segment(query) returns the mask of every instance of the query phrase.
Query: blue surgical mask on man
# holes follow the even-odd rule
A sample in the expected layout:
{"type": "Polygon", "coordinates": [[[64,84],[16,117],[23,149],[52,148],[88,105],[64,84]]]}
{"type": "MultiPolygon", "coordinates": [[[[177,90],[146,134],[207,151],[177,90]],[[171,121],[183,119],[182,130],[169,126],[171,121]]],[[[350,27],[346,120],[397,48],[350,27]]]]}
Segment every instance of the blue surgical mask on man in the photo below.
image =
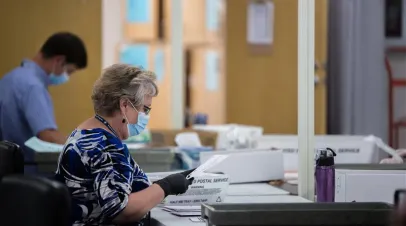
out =
{"type": "Polygon", "coordinates": [[[65,83],[69,81],[69,76],[67,72],[65,70],[61,75],[57,75],[53,73],[52,72],[49,76],[51,86],[52,85],[60,85],[65,83]]]}
{"type": "Polygon", "coordinates": [[[149,121],[150,117],[150,116],[145,114],[144,112],[140,112],[135,108],[131,102],[129,102],[132,106],[138,113],[138,119],[136,124],[130,124],[127,117],[125,116],[128,123],[127,126],[129,137],[135,136],[139,135],[142,131],[144,131],[149,121]]]}
{"type": "Polygon", "coordinates": [[[67,65],[63,64],[62,63],[63,72],[60,74],[55,74],[55,70],[56,66],[55,64],[53,67],[52,73],[49,76],[51,86],[52,85],[60,85],[65,83],[69,81],[69,74],[68,74],[65,66],[67,65]]]}

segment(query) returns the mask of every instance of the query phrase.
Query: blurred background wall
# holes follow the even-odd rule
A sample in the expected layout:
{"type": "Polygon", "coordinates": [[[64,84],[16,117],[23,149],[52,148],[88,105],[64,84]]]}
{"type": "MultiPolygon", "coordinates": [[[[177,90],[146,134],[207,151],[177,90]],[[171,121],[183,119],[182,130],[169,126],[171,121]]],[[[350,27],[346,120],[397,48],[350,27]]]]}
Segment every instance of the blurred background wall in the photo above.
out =
{"type": "MultiPolygon", "coordinates": [[[[247,44],[247,13],[249,0],[195,0],[183,2],[183,45],[185,68],[185,111],[190,114],[201,113],[208,114],[208,124],[238,123],[263,126],[265,133],[297,134],[297,0],[274,0],[273,45],[266,46],[247,44]]],[[[74,76],[68,84],[50,90],[53,98],[58,125],[67,134],[80,122],[93,114],[90,98],[92,84],[101,73],[101,69],[115,62],[121,62],[141,65],[157,73],[161,94],[154,102],[151,124],[152,129],[171,129],[172,88],[170,30],[171,13],[170,0],[129,1],[123,0],[112,1],[72,0],[44,0],[40,3],[28,0],[0,1],[1,51],[0,76],[19,64],[24,57],[32,57],[48,36],[57,31],[66,30],[76,33],[85,40],[89,53],[89,67],[74,76]]],[[[406,46],[406,36],[384,39],[384,12],[375,13],[378,6],[384,6],[384,0],[353,0],[331,1],[342,6],[330,11],[327,0],[316,0],[316,35],[315,128],[316,133],[373,133],[388,140],[387,77],[384,66],[385,48],[393,46],[406,46]],[[348,36],[332,35],[331,22],[345,19],[341,26],[341,34],[350,34],[350,29],[360,35],[353,39],[348,36]],[[346,66],[354,68],[351,73],[344,72],[339,63],[344,50],[355,51],[345,53],[357,57],[346,66]],[[334,104],[333,95],[352,101],[346,103],[334,104]],[[326,65],[337,64],[328,71],[326,65]],[[349,125],[343,130],[343,123],[349,125]],[[362,70],[355,70],[356,66],[362,70]]],[[[388,53],[395,75],[406,77],[406,53],[388,53]]],[[[395,119],[406,114],[406,89],[397,89],[395,96],[395,119]]],[[[403,13],[403,29],[406,34],[406,17],[403,13]]],[[[401,143],[406,147],[406,138],[401,143]]],[[[403,0],[403,6],[406,12],[406,4],[403,0]]]]}
{"type": "Polygon", "coordinates": [[[90,101],[91,89],[95,80],[100,74],[102,66],[101,62],[102,58],[101,46],[102,40],[101,32],[102,26],[102,1],[72,0],[43,0],[39,1],[21,0],[14,1],[0,1],[0,23],[1,31],[0,46],[1,52],[0,75],[2,76],[10,70],[20,65],[21,61],[25,58],[33,57],[39,50],[41,46],[52,33],[59,31],[68,31],[76,33],[83,39],[86,44],[89,56],[89,63],[87,69],[74,75],[70,82],[63,86],[52,88],[50,90],[52,97],[58,126],[64,133],[68,134],[82,121],[93,114],[93,108],[90,101]]]}

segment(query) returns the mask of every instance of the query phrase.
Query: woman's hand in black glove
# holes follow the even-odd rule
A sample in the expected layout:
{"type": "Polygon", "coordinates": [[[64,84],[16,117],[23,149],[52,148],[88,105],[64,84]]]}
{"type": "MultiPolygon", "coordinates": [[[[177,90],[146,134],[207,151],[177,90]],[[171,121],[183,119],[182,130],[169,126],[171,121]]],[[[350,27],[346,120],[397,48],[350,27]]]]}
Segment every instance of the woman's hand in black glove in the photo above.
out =
{"type": "Polygon", "coordinates": [[[187,170],[180,173],[181,174],[185,176],[186,177],[196,169],[196,168],[188,170],[187,170]]]}
{"type": "Polygon", "coordinates": [[[186,176],[189,174],[184,175],[183,173],[177,173],[168,176],[162,179],[155,182],[155,184],[159,185],[163,190],[165,194],[165,197],[169,195],[176,195],[185,193],[187,190],[189,185],[193,182],[193,178],[187,179],[186,180],[186,176]]]}

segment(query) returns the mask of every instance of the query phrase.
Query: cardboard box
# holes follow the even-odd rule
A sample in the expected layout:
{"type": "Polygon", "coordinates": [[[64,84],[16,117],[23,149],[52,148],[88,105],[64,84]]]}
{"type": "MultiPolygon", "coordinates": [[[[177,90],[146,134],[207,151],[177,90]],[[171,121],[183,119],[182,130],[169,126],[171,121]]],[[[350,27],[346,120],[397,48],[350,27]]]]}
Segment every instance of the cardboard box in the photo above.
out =
{"type": "Polygon", "coordinates": [[[203,146],[207,146],[214,147],[216,146],[217,138],[218,135],[217,132],[206,131],[202,131],[189,129],[182,129],[178,130],[168,129],[159,129],[161,130],[154,129],[156,130],[151,130],[152,142],[153,145],[158,146],[176,146],[175,140],[175,136],[180,133],[185,132],[196,132],[199,136],[199,138],[203,146]]]}
{"type": "MultiPolygon", "coordinates": [[[[190,0],[188,1],[183,1],[183,41],[185,45],[198,45],[210,43],[221,43],[224,36],[225,4],[223,0],[190,0]]],[[[165,17],[164,22],[165,38],[169,40],[171,39],[171,25],[172,13],[171,0],[165,0],[164,5],[164,12],[165,17]]]]}
{"type": "Polygon", "coordinates": [[[171,195],[167,197],[163,200],[161,204],[166,206],[170,205],[179,206],[187,205],[188,206],[193,206],[200,205],[200,203],[222,203],[227,195],[227,191],[229,184],[229,179],[228,175],[222,174],[204,174],[204,175],[194,179],[193,183],[189,187],[186,193],[179,195],[175,196],[171,195]]]}
{"type": "Polygon", "coordinates": [[[207,131],[217,132],[218,136],[216,145],[216,149],[224,149],[237,148],[235,147],[230,147],[230,139],[236,139],[232,142],[235,146],[241,138],[245,138],[249,146],[244,148],[251,148],[255,147],[258,138],[263,136],[263,128],[258,126],[253,126],[238,124],[221,124],[223,125],[217,124],[219,125],[194,125],[192,129],[207,131]],[[233,136],[230,136],[230,132],[231,134],[233,136]]]}
{"type": "Polygon", "coordinates": [[[140,66],[148,71],[153,69],[153,61],[154,44],[146,42],[123,42],[117,44],[117,49],[116,62],[123,63],[136,66],[140,66]]]}
{"type": "MultiPolygon", "coordinates": [[[[172,0],[122,0],[122,5],[124,32],[124,36],[126,40],[133,41],[145,41],[170,40],[171,36],[172,4],[172,0]]],[[[194,0],[192,1],[183,1],[182,11],[183,21],[183,40],[185,45],[196,45],[210,43],[216,43],[221,42],[223,36],[225,13],[223,0],[194,0]]]]}
{"type": "Polygon", "coordinates": [[[190,110],[192,114],[199,113],[204,113],[208,115],[208,124],[221,124],[225,123],[226,105],[225,94],[226,96],[225,83],[224,58],[224,52],[222,46],[198,46],[200,47],[195,47],[190,50],[190,72],[189,76],[190,104],[190,110]]]}
{"type": "Polygon", "coordinates": [[[161,20],[160,15],[160,0],[121,0],[122,4],[122,16],[124,36],[126,40],[131,41],[155,41],[159,39],[160,33],[161,20]]]}
{"type": "MultiPolygon", "coordinates": [[[[336,135],[319,135],[315,137],[315,152],[320,149],[331,148],[336,152],[335,163],[338,164],[363,163],[378,163],[380,159],[379,154],[379,150],[375,143],[370,141],[366,140],[364,136],[350,136],[346,135],[342,136],[336,135]]],[[[265,135],[256,139],[257,144],[256,148],[262,149],[267,148],[277,148],[282,150],[284,157],[284,163],[285,171],[297,171],[299,159],[298,150],[298,141],[296,135],[265,135]]]]}
{"type": "Polygon", "coordinates": [[[151,58],[152,65],[151,70],[156,73],[157,77],[157,83],[159,91],[158,96],[154,98],[152,103],[151,118],[149,125],[149,129],[168,129],[172,128],[172,111],[171,113],[172,105],[172,78],[171,73],[172,69],[171,58],[171,49],[170,45],[166,44],[155,44],[152,49],[151,58]]]}
{"type": "Polygon", "coordinates": [[[341,169],[336,169],[335,184],[335,202],[381,202],[393,204],[395,190],[406,187],[406,170],[377,170],[371,169],[367,170],[341,169]]]}
{"type": "Polygon", "coordinates": [[[171,46],[162,42],[140,43],[120,43],[118,46],[117,62],[140,66],[146,69],[154,72],[157,76],[157,83],[159,91],[158,96],[154,98],[152,104],[151,119],[148,125],[149,129],[167,129],[171,128],[171,116],[172,98],[171,100],[172,92],[172,78],[171,73],[172,67],[171,60],[171,46]]]}
{"type": "Polygon", "coordinates": [[[247,150],[233,150],[209,152],[200,152],[200,163],[203,164],[215,155],[228,155],[228,157],[219,164],[214,166],[205,172],[221,172],[229,175],[229,184],[240,183],[249,183],[276,180],[283,180],[284,176],[283,153],[280,151],[260,150],[245,149],[247,150]],[[243,165],[244,170],[240,170],[243,165]]]}

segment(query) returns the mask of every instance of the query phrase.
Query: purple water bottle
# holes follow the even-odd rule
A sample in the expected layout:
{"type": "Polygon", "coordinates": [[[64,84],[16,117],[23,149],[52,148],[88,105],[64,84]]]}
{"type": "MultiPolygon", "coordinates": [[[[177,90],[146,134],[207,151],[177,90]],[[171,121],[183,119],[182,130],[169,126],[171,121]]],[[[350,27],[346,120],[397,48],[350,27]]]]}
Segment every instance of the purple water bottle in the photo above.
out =
{"type": "Polygon", "coordinates": [[[336,154],[331,148],[325,148],[327,149],[320,150],[316,159],[315,179],[316,185],[316,192],[317,202],[334,202],[335,194],[335,171],[334,158],[336,154]]]}

